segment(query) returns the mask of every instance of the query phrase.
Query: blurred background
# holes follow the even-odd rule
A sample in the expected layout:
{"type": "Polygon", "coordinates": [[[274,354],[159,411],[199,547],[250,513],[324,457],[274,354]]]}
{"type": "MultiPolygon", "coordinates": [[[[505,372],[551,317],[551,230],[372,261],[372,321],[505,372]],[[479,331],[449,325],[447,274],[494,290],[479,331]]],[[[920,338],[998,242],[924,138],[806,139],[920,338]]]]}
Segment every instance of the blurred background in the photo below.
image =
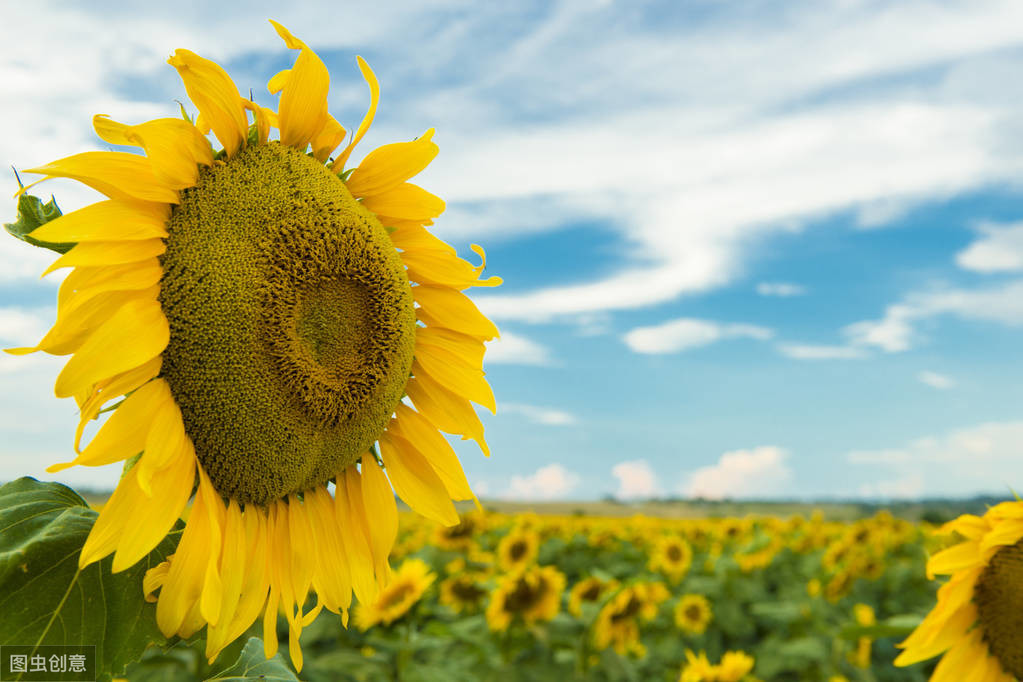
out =
{"type": "MultiPolygon", "coordinates": [[[[272,16],[313,47],[332,71],[331,112],[346,128],[356,128],[370,100],[354,56],[366,57],[381,81],[382,97],[375,123],[353,157],[354,163],[378,145],[414,138],[432,126],[442,153],[416,181],[448,202],[435,231],[472,261],[471,242],[487,248],[488,270],[506,283],[473,296],[503,332],[487,353],[486,369],[498,401],[498,414],[483,416],[493,456],[486,460],[470,442],[455,445],[480,497],[528,502],[669,498],[881,501],[1011,495],[1010,487],[1023,485],[1023,191],[1018,183],[1023,162],[1023,5],[1015,1],[873,2],[552,2],[481,3],[438,1],[396,3],[118,3],[6,3],[0,8],[1,160],[22,169],[78,152],[109,148],[91,132],[91,116],[100,112],[129,123],[177,114],[185,89],[166,59],[175,48],[188,48],[223,64],[240,88],[268,106],[267,79],[294,59],[265,19],[272,16]]],[[[0,481],[30,475],[49,481],[45,466],[69,459],[77,407],[52,395],[52,384],[65,358],[0,356],[0,481]]],[[[53,255],[0,234],[0,342],[5,347],[32,344],[52,325],[60,273],[38,280],[53,255]]],[[[98,198],[77,184],[52,180],[35,191],[69,211],[98,198]]],[[[113,467],[63,471],[57,478],[79,488],[110,489],[121,471],[113,467]]],[[[1,185],[0,219],[16,220],[12,172],[1,185]]]]}

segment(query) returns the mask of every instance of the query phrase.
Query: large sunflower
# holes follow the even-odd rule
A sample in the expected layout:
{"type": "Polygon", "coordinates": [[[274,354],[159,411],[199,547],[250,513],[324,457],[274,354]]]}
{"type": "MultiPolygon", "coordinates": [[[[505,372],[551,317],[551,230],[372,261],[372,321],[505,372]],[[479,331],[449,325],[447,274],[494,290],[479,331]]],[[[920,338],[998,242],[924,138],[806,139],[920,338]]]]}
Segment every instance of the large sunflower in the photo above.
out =
{"type": "Polygon", "coordinates": [[[998,503],[982,516],[964,515],[940,528],[941,533],[958,533],[963,540],[935,554],[927,563],[928,575],[947,574],[952,576],[938,591],[938,600],[935,607],[907,639],[897,646],[905,649],[895,661],[896,666],[905,666],[943,654],[931,677],[931,682],[1012,682],[1023,677],[1023,649],[1019,646],[1023,631],[1020,616],[1023,606],[1023,501],[998,503]]]}
{"type": "Polygon", "coordinates": [[[408,181],[437,155],[432,128],[414,141],[380,146],[351,171],[344,165],[372,122],[379,98],[378,80],[361,57],[357,62],[371,92],[370,108],[348,145],[330,159],[347,134],[327,110],[328,70],[317,54],[276,22],[277,33],[298,55],[293,67],[274,75],[267,88],[280,96],[277,113],[245,100],[222,67],[185,49],[170,58],[198,112],[198,120],[160,119],[128,126],[97,115],[94,128],[108,144],[140,146],[146,154],[87,151],[29,171],[78,180],[110,197],[38,227],[30,236],[43,242],[77,244],[49,268],[74,267],[59,289],[57,322],[36,347],[12,351],[72,355],[55,383],[57,397],[74,397],[81,409],[74,460],[49,469],[131,462],[80,553],[81,567],[114,553],[113,571],[129,568],[155,547],[176,522],[194,492],[192,509],[175,555],[146,575],[147,596],[160,589],[156,618],[164,635],[186,637],[207,626],[207,654],[211,660],[263,613],[267,656],[277,651],[276,620],[280,609],[290,625],[289,649],[297,669],[302,665],[299,634],[322,607],[346,616],[354,595],[369,604],[391,576],[387,558],[398,529],[393,490],[417,512],[449,526],[460,521],[451,501],[474,498],[458,460],[441,431],[473,439],[489,454],[472,401],[494,410],[494,398],[481,370],[485,342],[498,333],[461,290],[499,284],[423,228],[444,210],[444,201],[408,181]],[[126,395],[85,448],[80,447],[84,425],[126,395]],[[215,152],[206,135],[212,130],[224,149],[215,152]],[[316,607],[303,612],[310,592],[317,594],[316,607]]]}

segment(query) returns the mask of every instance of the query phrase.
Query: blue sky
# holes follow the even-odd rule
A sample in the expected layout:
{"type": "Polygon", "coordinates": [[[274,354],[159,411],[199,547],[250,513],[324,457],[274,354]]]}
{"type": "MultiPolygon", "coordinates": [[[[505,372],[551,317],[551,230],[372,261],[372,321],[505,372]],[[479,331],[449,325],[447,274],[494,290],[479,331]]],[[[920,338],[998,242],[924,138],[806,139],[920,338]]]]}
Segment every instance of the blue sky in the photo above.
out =
{"type": "MultiPolygon", "coordinates": [[[[656,2],[478,3],[437,1],[368,7],[351,3],[176,3],[161,8],[125,3],[40,3],[0,8],[0,73],[4,91],[2,157],[21,169],[76,152],[106,148],[89,127],[94,112],[131,123],[174,114],[185,93],[166,56],[181,46],[222,62],[240,87],[270,105],[264,82],[293,59],[264,19],[274,17],[317,50],[332,70],[331,112],[353,128],[368,102],[353,56],[365,56],[381,80],[383,96],[376,122],[354,157],[436,126],[441,155],[416,181],[449,202],[435,230],[467,256],[474,241],[487,247],[489,271],[506,279],[498,290],[477,290],[476,300],[503,330],[485,363],[500,410],[484,418],[493,457],[456,445],[471,481],[483,495],[527,499],[680,496],[779,498],[1007,494],[1023,485],[1023,135],[1023,4],[1007,1],[882,2],[853,0],[784,3],[656,2]]],[[[0,479],[43,474],[46,464],[67,459],[76,409],[51,393],[62,358],[0,357],[0,479]]],[[[37,280],[51,257],[10,239],[0,240],[0,342],[11,347],[36,340],[51,323],[57,281],[37,280]]],[[[68,210],[96,200],[88,190],[55,180],[45,187],[68,210]]],[[[68,470],[61,478],[73,484],[113,485],[119,472],[111,468],[68,470]]],[[[13,221],[14,200],[4,198],[0,210],[13,221]]]]}

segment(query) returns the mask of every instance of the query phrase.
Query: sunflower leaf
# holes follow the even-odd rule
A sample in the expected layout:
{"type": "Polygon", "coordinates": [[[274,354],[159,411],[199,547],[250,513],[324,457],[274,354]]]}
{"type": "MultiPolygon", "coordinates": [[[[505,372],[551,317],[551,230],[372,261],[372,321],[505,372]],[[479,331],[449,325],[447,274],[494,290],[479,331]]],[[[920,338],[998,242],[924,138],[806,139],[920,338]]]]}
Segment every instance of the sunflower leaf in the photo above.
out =
{"type": "Polygon", "coordinates": [[[76,492],[61,484],[41,482],[27,477],[0,486],[0,615],[0,643],[11,645],[95,646],[96,681],[101,682],[123,675],[126,665],[138,659],[149,645],[165,643],[155,623],[155,605],[144,602],[142,591],[143,574],[173,552],[181,527],[164,539],[153,552],[129,569],[117,574],[111,574],[112,556],[78,571],[78,557],[97,515],[76,492]]]}
{"type": "Polygon", "coordinates": [[[248,641],[234,664],[211,677],[207,678],[207,682],[239,682],[251,680],[262,680],[266,682],[298,682],[298,678],[286,664],[280,653],[269,659],[265,659],[263,642],[258,637],[252,637],[248,641]]]}
{"type": "Polygon", "coordinates": [[[27,193],[20,196],[18,202],[18,215],[15,223],[5,223],[4,228],[15,237],[35,246],[46,248],[62,254],[74,247],[75,243],[59,243],[47,242],[33,238],[29,234],[41,225],[60,217],[62,213],[52,196],[50,201],[44,204],[41,199],[27,193]]]}

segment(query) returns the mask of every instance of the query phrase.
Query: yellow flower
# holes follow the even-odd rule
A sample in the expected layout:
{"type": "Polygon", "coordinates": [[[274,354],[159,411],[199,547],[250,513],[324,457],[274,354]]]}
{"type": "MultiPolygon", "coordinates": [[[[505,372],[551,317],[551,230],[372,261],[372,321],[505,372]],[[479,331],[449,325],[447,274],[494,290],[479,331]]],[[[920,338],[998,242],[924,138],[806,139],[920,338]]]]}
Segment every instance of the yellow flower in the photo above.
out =
{"type": "Polygon", "coordinates": [[[714,665],[710,663],[707,658],[706,653],[701,651],[698,655],[690,650],[686,650],[685,655],[687,660],[680,673],[679,682],[713,682],[716,678],[717,671],[714,665]]]}
{"type": "Polygon", "coordinates": [[[539,545],[539,538],[536,532],[526,528],[515,528],[502,538],[497,547],[498,563],[502,570],[509,573],[520,571],[535,561],[538,553],[539,545]]]}
{"type": "Polygon", "coordinates": [[[465,573],[452,576],[442,581],[440,585],[440,602],[448,606],[456,613],[473,612],[478,609],[487,593],[487,589],[483,585],[485,575],[471,573],[465,573]]]}
{"type": "Polygon", "coordinates": [[[552,566],[541,567],[533,566],[523,572],[504,576],[492,593],[486,612],[486,619],[491,630],[498,631],[506,630],[514,619],[518,618],[526,624],[551,620],[559,612],[561,597],[565,584],[565,575],[552,566]]]}
{"type": "Polygon", "coordinates": [[[1019,615],[1023,606],[1023,501],[1002,503],[990,508],[982,517],[963,515],[939,529],[940,534],[957,532],[963,540],[933,555],[927,563],[928,578],[940,574],[952,576],[938,591],[938,603],[910,636],[898,646],[904,650],[895,660],[896,666],[905,666],[943,654],[930,679],[934,682],[983,680],[987,682],[1010,682],[1023,677],[1023,652],[1019,645],[1023,632],[1020,627],[1019,615]]]}
{"type": "Polygon", "coordinates": [[[456,525],[447,524],[437,527],[434,533],[434,541],[437,546],[447,550],[468,552],[475,544],[475,536],[485,530],[484,517],[478,513],[471,513],[462,516],[456,525]]]}
{"type": "Polygon", "coordinates": [[[611,646],[621,655],[632,653],[640,657],[645,656],[645,648],[639,643],[639,620],[650,621],[656,617],[658,605],[670,596],[662,583],[638,583],[624,588],[602,607],[596,618],[593,629],[593,639],[595,648],[602,650],[611,646]]]}
{"type": "Polygon", "coordinates": [[[663,573],[673,581],[678,581],[688,572],[692,559],[692,550],[688,542],[678,536],[666,535],[658,538],[651,554],[648,566],[651,571],[657,571],[663,573]]]}
{"type": "Polygon", "coordinates": [[[753,669],[755,662],[753,657],[741,651],[728,651],[722,657],[717,669],[717,680],[720,682],[738,682],[748,675],[753,669]]]}
{"type": "Polygon", "coordinates": [[[570,591],[568,609],[570,613],[577,617],[581,616],[582,603],[596,603],[607,591],[617,588],[617,581],[612,580],[606,581],[596,577],[588,577],[575,584],[570,591]]]}
{"type": "Polygon", "coordinates": [[[360,603],[355,610],[355,622],[360,629],[366,630],[375,625],[380,624],[388,625],[404,615],[417,603],[430,585],[435,581],[436,575],[432,573],[426,563],[419,559],[412,558],[404,561],[385,588],[379,591],[375,600],[368,603],[360,603]]]}
{"type": "Polygon", "coordinates": [[[675,608],[674,616],[677,627],[684,631],[696,634],[702,634],[710,623],[712,615],[711,605],[708,599],[702,595],[694,594],[687,594],[682,596],[675,608]]]}
{"type": "Polygon", "coordinates": [[[80,408],[75,460],[49,469],[132,460],[79,555],[83,567],[112,554],[114,572],[133,566],[162,540],[197,492],[174,558],[149,571],[143,585],[148,597],[160,589],[156,618],[164,635],[188,637],[204,627],[210,661],[263,613],[267,656],[277,651],[276,618],[282,609],[290,626],[289,649],[296,668],[301,669],[300,632],[322,606],[347,618],[353,591],[361,603],[373,603],[391,575],[387,559],[398,529],[393,490],[414,510],[444,525],[459,523],[452,500],[474,499],[459,462],[441,431],[474,439],[486,453],[483,428],[469,401],[494,409],[494,399],[481,368],[485,342],[498,332],[461,291],[470,287],[497,285],[425,229],[444,209],[444,201],[408,181],[438,153],[431,128],[416,140],[378,147],[350,171],[344,165],[373,120],[379,97],[378,82],[366,62],[357,60],[372,95],[368,112],[348,144],[330,161],[346,132],[327,112],[329,76],[325,65],[306,44],[274,22],[287,47],[298,52],[294,66],[273,76],[268,89],[280,95],[277,113],[246,100],[222,67],[186,49],[170,57],[199,113],[196,123],[167,117],[132,126],[95,116],[95,131],[109,144],[138,146],[146,153],[84,152],[29,170],[46,176],[76,179],[109,197],[40,226],[31,236],[47,242],[77,244],[49,268],[74,267],[59,289],[56,324],[33,349],[71,357],[55,382],[57,397],[74,397],[80,408]],[[83,427],[120,396],[126,396],[83,450],[80,446],[83,427]],[[302,613],[309,593],[318,594],[316,609],[302,613]],[[211,130],[224,148],[215,152],[205,134],[211,130]]]}

